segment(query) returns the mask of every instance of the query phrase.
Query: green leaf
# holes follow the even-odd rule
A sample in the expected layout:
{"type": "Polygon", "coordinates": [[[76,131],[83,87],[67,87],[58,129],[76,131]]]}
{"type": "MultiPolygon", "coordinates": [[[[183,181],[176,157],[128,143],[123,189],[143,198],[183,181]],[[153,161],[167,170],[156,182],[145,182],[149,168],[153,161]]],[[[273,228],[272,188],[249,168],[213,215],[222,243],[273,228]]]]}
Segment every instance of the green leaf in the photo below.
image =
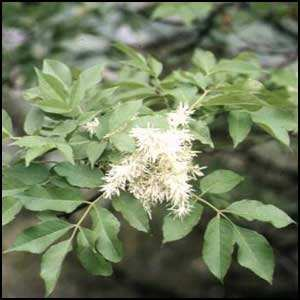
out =
{"type": "Polygon", "coordinates": [[[190,122],[190,129],[192,133],[196,138],[198,140],[202,143],[205,144],[209,145],[212,148],[214,148],[214,145],[210,135],[210,131],[209,128],[206,123],[200,120],[196,121],[194,121],[194,120],[190,122]]]}
{"type": "Polygon", "coordinates": [[[155,59],[154,57],[150,56],[148,59],[148,64],[152,73],[154,77],[158,78],[161,73],[163,69],[163,67],[162,63],[155,59]]]}
{"type": "Polygon", "coordinates": [[[71,108],[73,109],[79,105],[81,105],[80,104],[84,98],[86,89],[80,81],[81,80],[77,80],[75,81],[74,81],[71,87],[70,94],[68,100],[68,102],[71,108]]]}
{"type": "Polygon", "coordinates": [[[170,80],[171,79],[171,81],[174,80],[175,85],[177,82],[190,84],[195,85],[203,90],[205,90],[209,83],[210,79],[208,76],[204,76],[202,73],[202,72],[193,73],[186,71],[181,71],[174,71],[172,75],[171,76],[173,75],[174,79],[173,78],[168,79],[170,80]]]}
{"type": "Polygon", "coordinates": [[[25,136],[21,138],[14,142],[14,146],[15,145],[22,147],[26,147],[31,148],[40,147],[46,145],[51,145],[55,146],[55,143],[53,142],[48,138],[40,136],[25,136]]]}
{"type": "Polygon", "coordinates": [[[271,126],[261,123],[256,122],[260,125],[260,126],[262,129],[275,138],[283,144],[287,146],[291,145],[290,144],[290,138],[288,132],[285,128],[281,127],[277,127],[276,125],[271,125],[271,126]]]}
{"type": "Polygon", "coordinates": [[[202,101],[202,105],[206,107],[213,106],[217,106],[221,105],[228,106],[242,107],[243,108],[251,111],[253,110],[257,110],[262,107],[262,103],[258,97],[253,94],[243,91],[237,91],[239,92],[226,93],[219,95],[208,97],[204,100],[202,101]]]}
{"type": "Polygon", "coordinates": [[[83,267],[90,273],[94,275],[108,276],[112,275],[113,272],[111,264],[103,258],[103,256],[90,248],[82,247],[78,247],[77,250],[77,255],[83,267]]]}
{"type": "Polygon", "coordinates": [[[115,210],[121,213],[125,219],[129,222],[130,225],[140,231],[147,232],[148,232],[150,228],[149,225],[149,219],[147,213],[144,209],[140,201],[139,201],[130,194],[128,193],[122,192],[119,196],[113,199],[112,204],[115,210]]]}
{"type": "Polygon", "coordinates": [[[119,230],[120,228],[120,224],[117,218],[110,212],[106,209],[99,206],[97,206],[91,213],[92,218],[93,222],[93,228],[97,235],[96,248],[104,257],[106,259],[110,261],[115,263],[119,262],[122,258],[123,252],[123,248],[121,242],[118,237],[119,230]]]}
{"type": "Polygon", "coordinates": [[[85,165],[74,165],[74,166],[69,163],[64,162],[58,164],[54,167],[54,171],[59,175],[66,178],[67,181],[72,185],[80,187],[91,188],[100,187],[101,183],[102,185],[102,180],[103,174],[100,169],[90,169],[89,166],[85,165]]]}
{"type": "Polygon", "coordinates": [[[36,158],[55,148],[55,145],[47,144],[49,145],[38,146],[31,148],[26,151],[25,159],[25,163],[27,167],[30,165],[31,161],[32,161],[36,158]]]}
{"type": "Polygon", "coordinates": [[[194,86],[188,85],[190,86],[184,85],[174,89],[168,90],[167,89],[168,94],[172,95],[176,100],[178,106],[179,104],[180,103],[185,103],[189,105],[192,105],[195,101],[197,97],[197,95],[198,89],[194,86]]]}
{"type": "Polygon", "coordinates": [[[110,138],[111,143],[116,147],[116,149],[122,152],[126,152],[131,153],[136,149],[135,145],[135,141],[134,138],[127,133],[125,132],[122,132],[112,135],[110,138]]]}
{"type": "Polygon", "coordinates": [[[23,182],[18,179],[11,176],[4,175],[2,178],[2,198],[5,197],[13,196],[21,193],[27,189],[28,187],[23,182]]]}
{"type": "MultiPolygon", "coordinates": [[[[67,102],[63,102],[56,100],[50,99],[52,100],[44,100],[36,104],[39,108],[48,113],[61,114],[66,114],[70,113],[72,109],[67,102]]],[[[66,99],[68,99],[67,97],[66,99]]]]}
{"type": "Polygon", "coordinates": [[[251,115],[252,119],[256,121],[269,119],[268,120],[271,127],[271,124],[275,124],[279,127],[285,128],[287,131],[295,130],[298,124],[297,121],[297,116],[295,112],[295,110],[286,109],[282,109],[269,107],[265,107],[260,110],[256,112],[252,112],[251,115]]]}
{"type": "Polygon", "coordinates": [[[178,240],[184,237],[192,231],[193,227],[195,227],[198,223],[201,218],[203,210],[203,206],[197,203],[195,203],[193,208],[189,215],[182,219],[176,218],[174,216],[168,215],[164,217],[163,226],[163,243],[166,243],[172,241],[178,240]]]}
{"type": "Polygon", "coordinates": [[[288,67],[289,68],[284,68],[276,69],[272,72],[271,76],[271,80],[280,86],[284,86],[293,88],[297,88],[298,84],[298,76],[296,71],[291,69],[288,67]]]}
{"type": "Polygon", "coordinates": [[[200,49],[197,49],[194,53],[192,60],[193,63],[207,74],[212,70],[216,63],[216,59],[213,53],[209,51],[205,51],[200,49]]]}
{"type": "Polygon", "coordinates": [[[6,197],[2,199],[2,226],[3,226],[11,222],[20,211],[22,208],[22,202],[18,201],[16,198],[10,197],[6,197]]]}
{"type": "Polygon", "coordinates": [[[90,247],[94,249],[95,249],[96,239],[97,239],[96,232],[88,228],[82,227],[80,227],[79,230],[80,230],[78,234],[77,235],[77,242],[79,246],[84,247],[90,247]]]}
{"type": "Polygon", "coordinates": [[[258,98],[259,96],[261,100],[265,102],[265,106],[268,107],[275,109],[278,109],[278,111],[293,110],[295,115],[297,105],[297,101],[296,104],[292,97],[293,93],[297,93],[294,91],[295,92],[290,92],[284,88],[273,90],[268,90],[265,88],[259,93],[258,94],[258,98]]]}
{"type": "Polygon", "coordinates": [[[124,103],[128,101],[132,101],[132,99],[143,99],[149,97],[157,97],[157,95],[154,88],[149,86],[141,88],[134,88],[128,87],[128,89],[121,92],[121,89],[114,97],[114,98],[109,101],[108,100],[106,106],[110,106],[114,104],[115,103],[119,103],[123,102],[124,103]]]}
{"type": "Polygon", "coordinates": [[[36,213],[37,218],[41,221],[47,221],[55,219],[55,220],[59,220],[55,212],[51,211],[43,211],[36,213]]]}
{"type": "Polygon", "coordinates": [[[101,73],[104,67],[104,65],[102,64],[98,64],[96,65],[91,67],[87,69],[80,73],[79,77],[80,85],[84,90],[87,90],[92,87],[99,83],[102,79],[101,73]]]}
{"type": "Polygon", "coordinates": [[[244,218],[249,221],[257,220],[270,223],[277,228],[282,228],[292,223],[295,223],[287,214],[275,206],[265,204],[259,201],[253,200],[245,200],[238,201],[233,203],[228,207],[226,208],[226,212],[234,214],[244,218]]]}
{"type": "Polygon", "coordinates": [[[68,252],[72,250],[71,240],[67,240],[56,244],[52,246],[46,251],[42,257],[41,268],[41,276],[45,282],[46,288],[46,296],[49,296],[53,292],[61,271],[62,264],[68,252]]]}
{"type": "Polygon", "coordinates": [[[20,235],[18,235],[14,243],[11,248],[5,252],[18,251],[27,251],[33,253],[41,253],[45,251],[49,246],[61,237],[66,233],[72,228],[72,224],[60,220],[57,219],[53,220],[49,220],[28,228],[23,231],[20,235]]]}
{"type": "Polygon", "coordinates": [[[92,142],[88,144],[86,149],[87,155],[88,158],[92,168],[93,168],[95,163],[100,157],[104,151],[107,145],[107,143],[102,141],[103,142],[92,142]]]}
{"type": "Polygon", "coordinates": [[[39,87],[41,95],[44,100],[48,100],[56,102],[66,103],[67,94],[65,90],[64,85],[55,77],[51,75],[42,73],[41,71],[36,68],[35,69],[36,73],[38,77],[39,87]]]}
{"type": "Polygon", "coordinates": [[[238,226],[234,226],[235,239],[239,247],[238,252],[238,260],[239,264],[251,270],[260,277],[267,280],[271,285],[274,268],[274,258],[272,249],[267,240],[261,235],[254,231],[244,228],[238,226]]]}
{"type": "Polygon", "coordinates": [[[49,187],[45,188],[40,186],[35,186],[21,194],[17,194],[15,197],[19,198],[23,203],[26,208],[33,211],[52,210],[57,211],[61,211],[69,213],[78,207],[82,202],[82,198],[79,190],[70,188],[66,189],[54,187],[49,187]]]}
{"type": "Polygon", "coordinates": [[[216,194],[223,193],[227,192],[231,190],[240,183],[243,179],[241,176],[229,170],[218,170],[213,172],[201,179],[200,183],[200,187],[202,192],[202,194],[207,193],[207,192],[216,194]]]}
{"type": "Polygon", "coordinates": [[[252,112],[251,115],[252,120],[268,133],[285,145],[289,146],[290,141],[288,133],[288,130],[294,130],[297,126],[297,120],[295,115],[288,110],[283,110],[265,107],[256,112],[252,112]]]}
{"type": "Polygon", "coordinates": [[[6,174],[13,180],[18,180],[26,185],[33,185],[45,182],[47,179],[49,175],[49,170],[46,166],[34,164],[28,167],[21,163],[12,166],[7,170],[6,174]]]}
{"type": "Polygon", "coordinates": [[[245,139],[249,133],[251,129],[252,122],[249,113],[241,111],[231,111],[229,114],[228,120],[229,124],[229,132],[232,139],[235,147],[245,139]]]}
{"type": "Polygon", "coordinates": [[[34,102],[38,99],[42,98],[40,93],[40,89],[38,87],[34,87],[32,88],[26,89],[23,94],[23,96],[25,100],[30,102],[34,102]]]}
{"type": "Polygon", "coordinates": [[[86,152],[87,146],[91,141],[86,133],[81,133],[75,132],[77,133],[73,134],[69,141],[69,143],[72,147],[74,153],[74,157],[76,160],[80,160],[88,157],[86,152]]]}
{"type": "Polygon", "coordinates": [[[12,122],[10,117],[6,111],[2,109],[2,139],[10,137],[13,133],[13,129],[12,122]]]}
{"type": "Polygon", "coordinates": [[[93,232],[87,229],[83,229],[78,233],[77,238],[77,242],[78,246],[76,250],[79,259],[83,267],[90,273],[94,275],[109,276],[113,273],[112,267],[110,262],[106,261],[101,254],[96,251],[93,244],[90,244],[89,240],[89,236],[87,236],[87,233],[93,232]]]}
{"type": "Polygon", "coordinates": [[[75,164],[74,160],[74,156],[73,151],[71,146],[65,143],[56,143],[56,146],[59,151],[63,154],[67,161],[74,165],[75,164]]]}
{"type": "Polygon", "coordinates": [[[151,17],[155,19],[160,18],[172,17],[175,16],[184,22],[189,27],[195,19],[202,19],[206,17],[213,8],[213,3],[202,3],[192,2],[178,3],[175,5],[171,3],[161,3],[157,6],[153,12],[151,17]]]}
{"type": "Polygon", "coordinates": [[[114,111],[111,116],[109,120],[109,129],[112,130],[116,129],[122,126],[132,119],[137,113],[141,107],[142,106],[142,102],[141,100],[137,100],[135,101],[129,101],[125,103],[120,104],[114,111]]]}
{"type": "Polygon", "coordinates": [[[67,89],[69,88],[72,82],[72,76],[71,71],[68,66],[60,62],[55,60],[45,59],[43,62],[43,73],[51,75],[61,82],[65,87],[67,89]]]}
{"type": "Polygon", "coordinates": [[[234,236],[232,226],[227,220],[220,217],[221,216],[215,216],[209,223],[205,232],[204,238],[203,251],[203,257],[204,261],[212,273],[222,282],[230,266],[231,262],[231,258],[233,250],[234,244],[234,236]]]}
{"type": "Polygon", "coordinates": [[[211,71],[215,73],[216,72],[223,72],[243,74],[252,75],[260,74],[261,70],[259,64],[255,62],[251,62],[238,59],[229,60],[227,59],[222,59],[224,60],[220,60],[220,62],[214,66],[211,71]]]}
{"type": "Polygon", "coordinates": [[[106,115],[102,116],[99,118],[100,126],[97,127],[96,131],[96,135],[99,140],[101,140],[109,131],[109,116],[107,113],[106,115]]]}
{"type": "Polygon", "coordinates": [[[142,55],[136,51],[132,48],[124,44],[120,43],[116,43],[114,47],[126,54],[131,60],[131,61],[125,63],[127,63],[132,66],[145,72],[150,72],[147,62],[143,55],[142,55]]]}
{"type": "Polygon", "coordinates": [[[28,113],[26,116],[24,124],[24,129],[27,134],[32,135],[36,133],[42,128],[44,120],[44,116],[43,112],[39,108],[33,107],[32,108],[28,113]]]}
{"type": "Polygon", "coordinates": [[[79,105],[82,101],[86,95],[86,92],[90,89],[96,86],[102,79],[101,73],[104,67],[104,65],[102,64],[98,64],[85,70],[81,72],[78,78],[78,80],[74,81],[74,82],[71,88],[69,100],[68,101],[73,109],[79,105]]]}
{"type": "Polygon", "coordinates": [[[67,120],[60,123],[60,124],[55,127],[51,133],[51,136],[55,135],[59,136],[64,137],[68,134],[75,130],[77,126],[77,122],[74,120],[67,120]]]}

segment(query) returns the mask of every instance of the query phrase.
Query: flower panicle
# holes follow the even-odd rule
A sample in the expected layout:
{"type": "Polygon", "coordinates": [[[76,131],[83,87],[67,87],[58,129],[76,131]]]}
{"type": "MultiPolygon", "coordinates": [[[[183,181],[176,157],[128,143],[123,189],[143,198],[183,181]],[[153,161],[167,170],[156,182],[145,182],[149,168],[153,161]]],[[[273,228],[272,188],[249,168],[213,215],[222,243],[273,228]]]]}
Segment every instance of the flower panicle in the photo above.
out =
{"type": "Polygon", "coordinates": [[[193,159],[198,152],[192,150],[192,142],[194,138],[190,131],[186,127],[192,112],[185,104],[180,104],[177,110],[168,114],[169,129],[163,131],[157,128],[153,128],[150,124],[145,128],[132,128],[130,134],[135,140],[137,146],[135,152],[122,159],[119,164],[112,165],[112,167],[104,178],[105,183],[101,188],[105,198],[109,198],[120,194],[121,190],[126,190],[133,194],[142,204],[151,218],[151,208],[162,203],[166,203],[170,212],[176,217],[183,218],[191,212],[192,207],[191,196],[193,192],[190,181],[204,175],[201,168],[193,163],[193,159]]]}

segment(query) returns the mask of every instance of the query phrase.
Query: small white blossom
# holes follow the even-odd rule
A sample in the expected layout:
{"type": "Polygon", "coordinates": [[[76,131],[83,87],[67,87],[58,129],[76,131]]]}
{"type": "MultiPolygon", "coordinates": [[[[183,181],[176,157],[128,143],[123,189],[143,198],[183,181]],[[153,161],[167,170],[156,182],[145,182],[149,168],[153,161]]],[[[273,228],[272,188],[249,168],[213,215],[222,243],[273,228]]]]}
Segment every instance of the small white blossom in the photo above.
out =
{"type": "Polygon", "coordinates": [[[90,121],[83,125],[81,127],[82,130],[89,132],[89,133],[92,137],[96,132],[97,129],[100,124],[99,120],[97,119],[99,118],[95,118],[91,121],[90,121]]]}
{"type": "Polygon", "coordinates": [[[197,176],[203,176],[202,169],[198,166],[193,164],[193,159],[197,153],[191,149],[194,138],[188,129],[176,127],[180,125],[186,125],[188,121],[190,112],[189,108],[181,104],[175,113],[170,113],[168,118],[173,120],[170,124],[170,129],[163,131],[157,128],[153,128],[149,126],[146,128],[136,128],[132,129],[130,134],[136,141],[136,149],[134,153],[122,159],[120,163],[114,165],[106,175],[104,179],[105,183],[101,188],[106,198],[110,198],[115,195],[119,195],[120,190],[127,190],[140,200],[151,218],[151,208],[156,205],[162,203],[166,203],[173,215],[182,218],[190,213],[192,208],[191,197],[193,191],[190,181],[197,178],[197,176]]]}
{"type": "Polygon", "coordinates": [[[178,107],[176,111],[168,114],[168,122],[170,126],[176,128],[180,125],[184,126],[187,125],[190,120],[190,116],[193,112],[188,106],[188,105],[181,102],[178,107]]]}

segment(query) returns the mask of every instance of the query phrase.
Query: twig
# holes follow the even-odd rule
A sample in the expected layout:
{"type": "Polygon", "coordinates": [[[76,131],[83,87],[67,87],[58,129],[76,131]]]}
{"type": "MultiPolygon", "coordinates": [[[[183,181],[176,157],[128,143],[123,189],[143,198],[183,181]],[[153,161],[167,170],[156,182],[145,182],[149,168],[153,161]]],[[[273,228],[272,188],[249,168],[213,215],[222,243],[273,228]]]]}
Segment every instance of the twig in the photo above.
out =
{"type": "Polygon", "coordinates": [[[70,235],[70,240],[72,240],[76,234],[80,227],[80,226],[83,222],[91,209],[102,197],[103,196],[99,196],[99,197],[92,202],[91,201],[88,205],[87,203],[88,207],[78,222],[75,224],[74,229],[71,236],[70,235]]]}
{"type": "Polygon", "coordinates": [[[86,207],[91,203],[95,202],[101,195],[102,197],[102,192],[97,192],[96,194],[91,197],[83,203],[76,208],[75,210],[70,213],[62,213],[57,215],[57,217],[62,218],[68,219],[77,212],[86,207]]]}

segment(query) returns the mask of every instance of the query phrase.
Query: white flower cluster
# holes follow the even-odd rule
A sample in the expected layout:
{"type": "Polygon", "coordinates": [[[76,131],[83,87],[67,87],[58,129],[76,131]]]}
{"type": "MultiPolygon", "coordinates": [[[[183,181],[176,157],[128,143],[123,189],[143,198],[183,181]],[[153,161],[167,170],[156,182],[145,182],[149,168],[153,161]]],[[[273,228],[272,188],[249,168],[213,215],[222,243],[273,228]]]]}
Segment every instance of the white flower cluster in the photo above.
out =
{"type": "Polygon", "coordinates": [[[190,181],[198,176],[203,176],[202,169],[192,163],[193,159],[197,152],[191,150],[193,138],[189,130],[183,127],[188,124],[191,112],[187,106],[180,104],[176,111],[168,114],[168,121],[170,128],[165,131],[148,126],[148,128],[136,128],[132,129],[131,134],[136,141],[137,150],[134,153],[126,157],[118,165],[113,165],[111,169],[105,177],[105,183],[101,188],[106,198],[110,198],[115,195],[119,195],[121,190],[127,190],[140,200],[151,218],[151,208],[160,203],[166,202],[171,212],[176,216],[181,218],[189,214],[192,207],[191,200],[192,188],[190,181]]]}
{"type": "Polygon", "coordinates": [[[92,137],[96,132],[97,129],[100,124],[99,120],[97,119],[99,118],[95,118],[91,121],[90,121],[83,125],[81,127],[82,130],[89,132],[89,133],[92,137]]]}

